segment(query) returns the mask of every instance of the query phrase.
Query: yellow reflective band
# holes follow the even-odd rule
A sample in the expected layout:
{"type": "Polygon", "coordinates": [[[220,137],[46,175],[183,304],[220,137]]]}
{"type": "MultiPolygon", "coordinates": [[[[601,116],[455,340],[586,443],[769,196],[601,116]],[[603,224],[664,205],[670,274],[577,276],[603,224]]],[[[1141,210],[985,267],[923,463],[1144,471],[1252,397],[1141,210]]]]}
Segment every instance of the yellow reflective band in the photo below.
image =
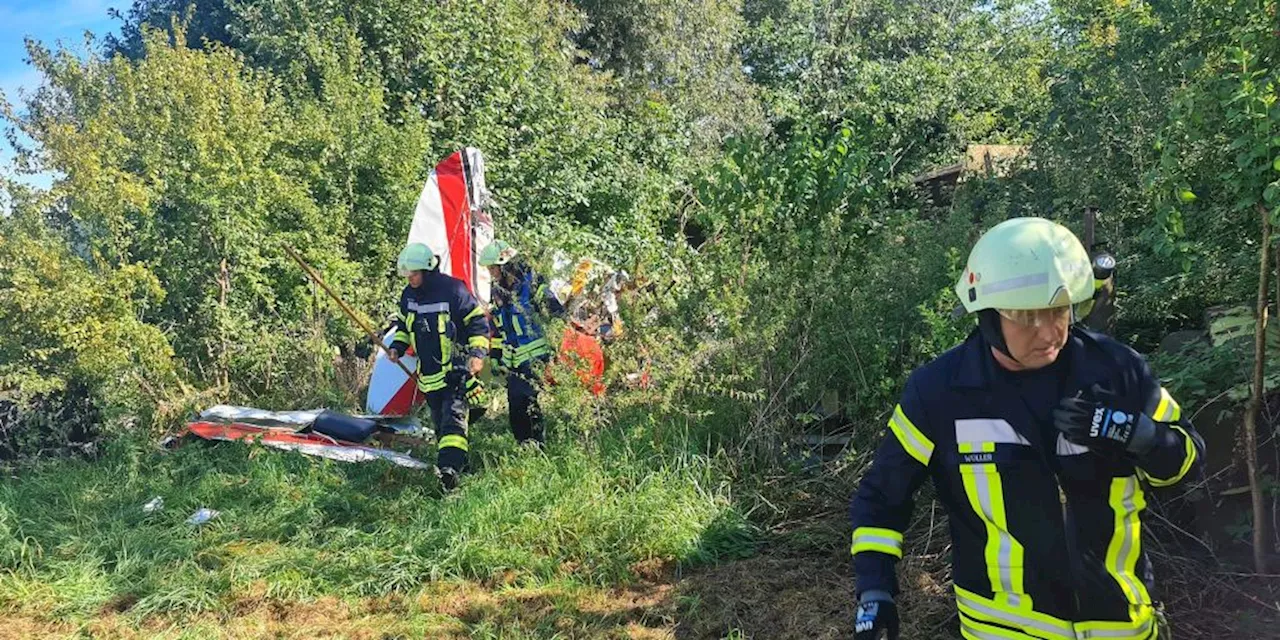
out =
{"type": "Polygon", "coordinates": [[[521,336],[524,335],[518,316],[513,315],[511,319],[511,323],[514,329],[517,336],[521,336]]]}
{"type": "MultiPolygon", "coordinates": [[[[419,375],[418,380],[419,389],[424,392],[429,392],[445,388],[445,371],[440,371],[433,374],[423,375],[419,375]]],[[[420,369],[423,362],[419,359],[420,369]]]]}
{"type": "Polygon", "coordinates": [[[894,413],[890,420],[888,425],[904,449],[921,464],[927,466],[931,457],[934,447],[933,443],[921,432],[914,425],[907,417],[900,404],[895,407],[894,413]]]}
{"type": "Polygon", "coordinates": [[[462,319],[464,324],[468,323],[475,318],[484,314],[483,310],[480,306],[476,306],[476,307],[462,319]]]}
{"type": "MultiPolygon", "coordinates": [[[[968,617],[962,612],[960,616],[961,626],[961,637],[967,640],[1043,640],[1042,636],[1031,635],[1005,628],[984,624],[968,617]]],[[[1061,638],[1070,638],[1074,640],[1074,636],[1061,636],[1061,638]]]]}
{"type": "MultiPolygon", "coordinates": [[[[1028,609],[1032,606],[1030,597],[1025,594],[1023,575],[1024,557],[1024,547],[1010,534],[1006,514],[1002,480],[995,465],[991,463],[960,464],[963,484],[972,508],[984,523],[986,528],[985,561],[992,590],[996,597],[996,601],[1015,609],[1028,609]]],[[[992,442],[978,443],[959,443],[959,453],[994,453],[996,444],[992,442]]]]}
{"type": "Polygon", "coordinates": [[[1161,387],[1161,398],[1151,418],[1158,422],[1169,423],[1178,421],[1181,416],[1181,410],[1179,405],[1172,397],[1165,388],[1161,387]]]}
{"type": "Polygon", "coordinates": [[[408,344],[410,341],[410,337],[408,333],[403,331],[398,331],[393,334],[392,338],[393,342],[402,342],[408,344]]]}
{"type": "Polygon", "coordinates": [[[416,317],[414,313],[408,313],[405,317],[406,324],[405,325],[408,329],[408,342],[415,352],[417,352],[416,341],[416,334],[413,329],[413,323],[416,317]]]}
{"type": "Polygon", "coordinates": [[[1153,606],[1143,605],[1130,606],[1132,620],[1127,622],[1107,621],[1088,621],[1075,624],[1076,636],[1079,640],[1152,640],[1157,637],[1159,629],[1156,624],[1156,618],[1153,606]]]}
{"type": "Polygon", "coordinates": [[[859,527],[853,531],[851,553],[855,554],[866,551],[874,551],[901,558],[902,554],[903,537],[902,533],[889,529],[866,527],[859,527]]]}
{"type": "Polygon", "coordinates": [[[549,346],[545,338],[539,338],[530,342],[520,346],[516,350],[517,354],[531,352],[549,346]]]}
{"type": "MultiPolygon", "coordinates": [[[[1018,638],[1031,637],[1046,640],[1074,640],[1075,636],[1071,622],[1034,611],[1028,606],[1021,608],[1013,608],[956,586],[957,603],[963,623],[966,618],[975,622],[980,621],[1018,629],[1029,635],[1013,636],[1018,638]]],[[[986,631],[990,633],[998,633],[998,631],[986,631]]]]}
{"type": "Polygon", "coordinates": [[[465,451],[469,451],[469,446],[466,437],[460,435],[452,434],[444,436],[440,439],[438,449],[455,448],[465,451]]]}
{"type": "Polygon", "coordinates": [[[1145,586],[1135,573],[1136,563],[1141,554],[1141,524],[1140,515],[1145,507],[1145,497],[1137,477],[1112,478],[1109,500],[1114,516],[1114,528],[1105,559],[1105,567],[1124,593],[1129,603],[1136,605],[1149,604],[1150,599],[1145,586]]]}
{"type": "Polygon", "coordinates": [[[487,349],[490,345],[490,339],[485,336],[472,336],[468,341],[468,347],[475,348],[487,349]]]}
{"type": "Polygon", "coordinates": [[[498,336],[494,336],[489,338],[489,345],[491,349],[496,350],[501,349],[504,343],[502,338],[498,336]]]}
{"type": "Polygon", "coordinates": [[[1178,424],[1169,424],[1168,426],[1181,434],[1184,440],[1184,458],[1179,470],[1173,477],[1162,479],[1152,476],[1144,470],[1139,469],[1139,475],[1145,479],[1154,487],[1160,488],[1171,486],[1181,481],[1191,469],[1198,455],[1193,440],[1188,432],[1178,424]]]}
{"type": "Polygon", "coordinates": [[[511,358],[510,365],[512,367],[519,367],[540,357],[547,354],[543,353],[537,354],[528,354],[511,358]]]}
{"type": "Polygon", "coordinates": [[[440,362],[442,366],[450,362],[451,358],[451,343],[447,335],[447,314],[442,313],[437,315],[437,319],[438,333],[440,345],[440,362]]]}
{"type": "Polygon", "coordinates": [[[513,354],[509,354],[512,362],[511,366],[516,367],[536,358],[549,354],[551,350],[545,338],[539,338],[530,342],[515,349],[513,354]]]}

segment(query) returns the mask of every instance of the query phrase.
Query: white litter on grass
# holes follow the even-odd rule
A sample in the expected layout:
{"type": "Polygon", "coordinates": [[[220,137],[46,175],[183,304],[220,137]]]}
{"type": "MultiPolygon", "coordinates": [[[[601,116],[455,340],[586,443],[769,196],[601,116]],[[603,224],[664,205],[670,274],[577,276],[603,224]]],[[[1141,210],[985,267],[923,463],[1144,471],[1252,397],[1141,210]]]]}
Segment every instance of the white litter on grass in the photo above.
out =
{"type": "Polygon", "coordinates": [[[142,512],[150,514],[159,511],[163,509],[164,503],[163,498],[159,496],[155,496],[142,507],[142,512]]]}
{"type": "Polygon", "coordinates": [[[197,526],[206,523],[219,516],[220,512],[206,508],[201,508],[185,521],[189,524],[197,526]]]}

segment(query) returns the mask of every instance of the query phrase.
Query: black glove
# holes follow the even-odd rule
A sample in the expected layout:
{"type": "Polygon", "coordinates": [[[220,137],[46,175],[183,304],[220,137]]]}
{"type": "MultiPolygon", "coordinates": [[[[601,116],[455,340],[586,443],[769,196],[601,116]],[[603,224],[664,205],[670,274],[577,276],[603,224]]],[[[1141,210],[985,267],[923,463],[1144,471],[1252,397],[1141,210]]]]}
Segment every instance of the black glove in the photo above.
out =
{"type": "Polygon", "coordinates": [[[1121,451],[1138,456],[1148,454],[1157,442],[1158,431],[1161,427],[1144,414],[1119,408],[1119,397],[1095,384],[1088,398],[1078,395],[1071,398],[1064,398],[1053,412],[1054,425],[1069,441],[1079,445],[1102,450],[1121,451]]]}
{"type": "Polygon", "coordinates": [[[463,386],[464,382],[470,373],[463,367],[459,366],[454,366],[446,372],[444,380],[447,387],[456,390],[463,390],[463,386]]]}
{"type": "Polygon", "coordinates": [[[900,621],[896,605],[889,594],[884,592],[869,591],[862,594],[855,623],[855,640],[898,640],[900,621]]]}

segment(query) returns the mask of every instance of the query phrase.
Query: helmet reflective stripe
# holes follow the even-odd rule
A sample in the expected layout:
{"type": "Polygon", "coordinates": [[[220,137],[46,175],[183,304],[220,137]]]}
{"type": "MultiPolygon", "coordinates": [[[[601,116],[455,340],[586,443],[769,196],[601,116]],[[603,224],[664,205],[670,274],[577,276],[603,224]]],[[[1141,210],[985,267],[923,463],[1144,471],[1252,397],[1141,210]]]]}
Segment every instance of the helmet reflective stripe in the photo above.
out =
{"type": "Polygon", "coordinates": [[[430,248],[426,245],[421,243],[411,243],[400,252],[397,262],[397,270],[400,276],[407,277],[412,271],[431,270],[436,268],[437,260],[430,248]]]}
{"type": "Polygon", "coordinates": [[[1046,271],[1042,273],[1011,278],[998,282],[980,286],[982,295],[988,295],[1034,286],[1047,284],[1049,280],[1049,275],[1046,271]]]}
{"type": "Polygon", "coordinates": [[[971,313],[989,309],[1014,310],[1041,309],[1085,302],[1092,299],[1094,291],[1092,262],[1080,241],[1065,227],[1044,218],[1014,218],[1001,223],[986,232],[975,244],[955,290],[966,310],[971,313]]]}

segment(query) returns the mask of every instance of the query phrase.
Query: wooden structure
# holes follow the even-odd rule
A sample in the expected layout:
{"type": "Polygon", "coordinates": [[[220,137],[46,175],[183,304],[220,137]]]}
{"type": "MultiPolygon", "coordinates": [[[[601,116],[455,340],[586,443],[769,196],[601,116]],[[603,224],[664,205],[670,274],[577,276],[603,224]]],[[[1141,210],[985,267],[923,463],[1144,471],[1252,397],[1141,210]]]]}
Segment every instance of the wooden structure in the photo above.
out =
{"type": "Polygon", "coordinates": [[[1023,145],[969,145],[960,161],[914,176],[912,182],[928,192],[930,200],[937,206],[944,206],[950,202],[952,192],[958,183],[973,177],[987,178],[1008,176],[1018,164],[1026,161],[1029,156],[1029,148],[1023,145]]]}

